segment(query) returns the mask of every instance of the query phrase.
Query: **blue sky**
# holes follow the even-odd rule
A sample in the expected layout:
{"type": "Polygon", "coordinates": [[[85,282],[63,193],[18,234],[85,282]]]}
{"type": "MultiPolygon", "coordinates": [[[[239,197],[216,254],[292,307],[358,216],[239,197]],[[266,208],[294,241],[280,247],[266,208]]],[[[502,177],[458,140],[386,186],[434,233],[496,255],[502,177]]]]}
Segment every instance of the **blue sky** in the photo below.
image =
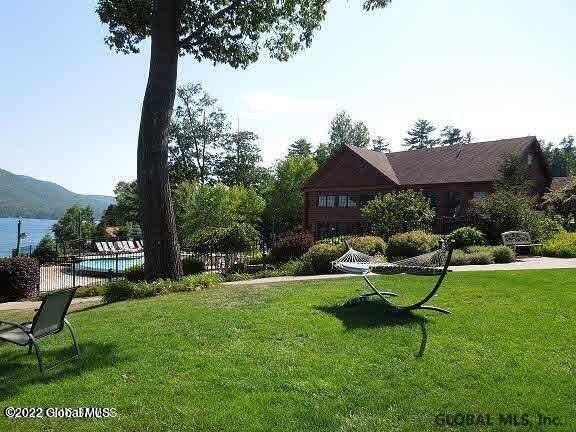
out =
{"type": "MultiPolygon", "coordinates": [[[[448,123],[472,131],[475,141],[533,134],[555,142],[565,135],[576,134],[576,55],[576,2],[569,0],[495,0],[473,1],[451,0],[394,0],[389,8],[364,14],[358,1],[334,1],[312,47],[285,63],[264,60],[243,70],[197,63],[191,58],[181,58],[178,81],[200,80],[234,120],[239,119],[241,127],[257,132],[267,165],[283,155],[291,141],[303,135],[316,144],[326,139],[329,121],[341,108],[367,124],[372,134],[390,138],[393,149],[399,149],[406,131],[417,118],[427,118],[440,127],[448,123]]],[[[2,112],[0,119],[0,168],[58,183],[76,192],[110,194],[117,181],[135,178],[137,130],[149,59],[146,46],[139,55],[126,56],[109,51],[103,41],[106,31],[94,13],[96,1],[34,1],[5,3],[0,17],[2,112]]]]}

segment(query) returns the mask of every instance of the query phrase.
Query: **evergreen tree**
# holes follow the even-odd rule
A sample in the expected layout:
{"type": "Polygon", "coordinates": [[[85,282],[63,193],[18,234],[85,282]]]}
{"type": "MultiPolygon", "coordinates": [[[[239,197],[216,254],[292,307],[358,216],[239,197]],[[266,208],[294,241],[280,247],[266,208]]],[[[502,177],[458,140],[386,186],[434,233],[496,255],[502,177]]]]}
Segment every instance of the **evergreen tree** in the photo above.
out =
{"type": "Polygon", "coordinates": [[[372,142],[372,150],[379,152],[389,153],[390,151],[390,140],[381,136],[377,136],[372,142]]]}
{"type": "Polygon", "coordinates": [[[299,138],[293,143],[289,146],[288,155],[291,156],[307,157],[312,155],[312,145],[307,139],[303,138],[299,138]]]}
{"type": "Polygon", "coordinates": [[[403,146],[410,150],[434,147],[439,144],[439,140],[431,137],[431,135],[436,129],[429,120],[419,119],[415,123],[412,129],[407,132],[408,136],[404,140],[403,146]]]}
{"type": "Polygon", "coordinates": [[[331,152],[331,147],[329,143],[320,143],[314,152],[313,157],[317,164],[319,166],[323,165],[330,157],[332,153],[331,152]]]}

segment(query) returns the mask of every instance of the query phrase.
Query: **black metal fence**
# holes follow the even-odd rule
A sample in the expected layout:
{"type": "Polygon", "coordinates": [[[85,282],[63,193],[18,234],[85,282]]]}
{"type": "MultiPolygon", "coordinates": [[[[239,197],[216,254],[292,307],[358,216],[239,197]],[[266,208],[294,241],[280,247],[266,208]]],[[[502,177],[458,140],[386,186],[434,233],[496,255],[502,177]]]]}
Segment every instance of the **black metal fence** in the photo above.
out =
{"type": "MultiPolygon", "coordinates": [[[[125,278],[126,271],[132,267],[144,265],[144,252],[123,252],[107,254],[101,254],[92,252],[79,255],[60,256],[51,262],[42,264],[40,268],[40,292],[47,292],[75,286],[87,286],[104,283],[113,280],[125,278]]],[[[201,263],[204,271],[219,273],[241,270],[258,261],[263,255],[256,247],[253,251],[238,253],[224,253],[216,252],[198,253],[187,251],[182,252],[182,260],[192,259],[201,263]]]]}

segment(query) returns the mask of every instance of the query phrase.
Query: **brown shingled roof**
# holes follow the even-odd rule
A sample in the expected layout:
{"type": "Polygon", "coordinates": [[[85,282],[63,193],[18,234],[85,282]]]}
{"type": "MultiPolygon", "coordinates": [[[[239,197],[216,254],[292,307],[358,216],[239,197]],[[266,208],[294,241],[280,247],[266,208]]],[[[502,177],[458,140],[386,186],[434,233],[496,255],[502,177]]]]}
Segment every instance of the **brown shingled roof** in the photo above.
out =
{"type": "Polygon", "coordinates": [[[444,183],[477,182],[492,181],[497,178],[500,161],[508,153],[523,155],[538,140],[533,136],[516,138],[466,144],[389,153],[381,153],[353,146],[348,147],[397,184],[402,185],[414,185],[444,183]]]}

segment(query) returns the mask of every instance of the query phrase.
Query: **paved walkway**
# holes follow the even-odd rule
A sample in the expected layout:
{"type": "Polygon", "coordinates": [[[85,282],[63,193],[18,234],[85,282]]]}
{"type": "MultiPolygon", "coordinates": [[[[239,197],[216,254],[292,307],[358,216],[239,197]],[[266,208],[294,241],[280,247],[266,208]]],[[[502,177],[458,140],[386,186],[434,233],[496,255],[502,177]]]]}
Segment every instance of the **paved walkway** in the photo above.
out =
{"type": "MultiPolygon", "coordinates": [[[[10,302],[0,303],[0,311],[7,310],[30,310],[37,309],[40,305],[42,301],[20,301],[18,302],[10,302]]],[[[83,298],[74,298],[72,301],[72,306],[78,305],[86,303],[98,303],[102,302],[102,297],[85,297],[83,298]]]]}
{"type": "Polygon", "coordinates": [[[538,257],[520,257],[515,262],[504,264],[475,265],[459,266],[454,266],[450,269],[454,271],[487,271],[502,270],[506,271],[525,270],[561,269],[564,268],[576,268],[576,258],[566,259],[560,258],[538,257]]]}

